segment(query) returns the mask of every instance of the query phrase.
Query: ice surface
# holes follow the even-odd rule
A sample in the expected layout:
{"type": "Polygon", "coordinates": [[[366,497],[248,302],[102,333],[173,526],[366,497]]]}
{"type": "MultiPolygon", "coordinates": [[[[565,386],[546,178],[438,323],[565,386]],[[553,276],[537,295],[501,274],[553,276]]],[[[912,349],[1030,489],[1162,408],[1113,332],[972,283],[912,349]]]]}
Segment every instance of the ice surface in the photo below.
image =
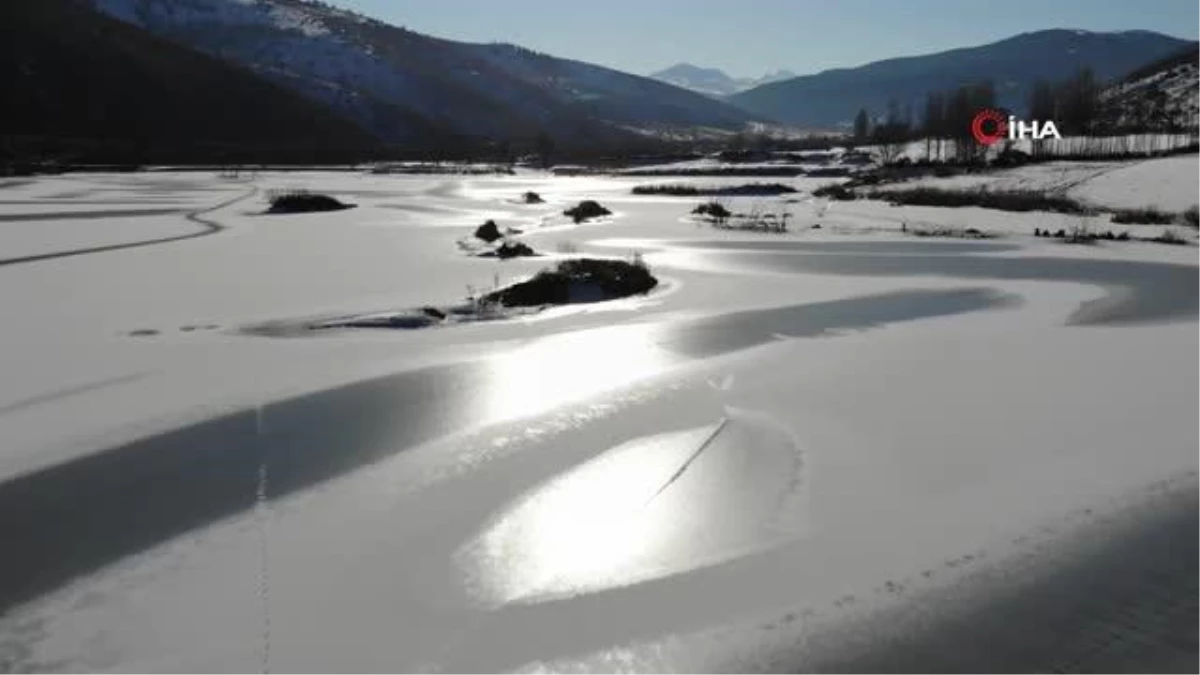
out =
{"type": "MultiPolygon", "coordinates": [[[[1193,490],[1197,461],[1196,249],[1137,243],[1071,247],[1025,236],[1034,227],[1063,227],[1062,215],[896,207],[873,202],[823,204],[806,193],[826,181],[798,178],[796,201],[733,198],[736,210],[762,202],[795,214],[789,235],[740,234],[716,230],[688,216],[697,199],[629,195],[642,178],[380,176],[346,172],[265,173],[232,181],[193,172],[51,177],[3,188],[0,213],[178,207],[179,215],[4,222],[5,257],[187,233],[197,213],[224,228],[212,236],[0,266],[0,438],[0,505],[41,505],[35,510],[0,509],[0,529],[28,543],[3,553],[2,597],[22,601],[0,611],[0,663],[17,670],[491,670],[528,666],[654,669],[717,668],[736,646],[761,645],[762,623],[791,615],[790,649],[818,626],[835,628],[910,591],[949,589],[976,570],[1024,556],[1047,556],[1059,539],[1168,480],[1193,490]],[[469,291],[523,278],[570,251],[621,256],[640,250],[665,287],[650,296],[518,319],[414,331],[361,330],[282,339],[245,334],[241,327],[269,320],[385,311],[461,301],[469,291]],[[487,218],[527,231],[521,238],[548,258],[505,261],[472,258],[454,245],[487,218]],[[359,207],[331,214],[264,216],[267,191],[296,188],[325,192],[359,207]],[[989,243],[918,241],[900,234],[900,224],[975,226],[1007,235],[989,243]],[[616,214],[604,223],[573,225],[556,214],[588,197],[616,214]],[[525,190],[539,191],[546,204],[518,204],[525,190]],[[1179,290],[1144,290],[1177,279],[1179,290]]],[[[1090,170],[1029,167],[1014,181],[1075,181],[1075,192],[1174,209],[1195,202],[1195,156],[1090,170]]]]}

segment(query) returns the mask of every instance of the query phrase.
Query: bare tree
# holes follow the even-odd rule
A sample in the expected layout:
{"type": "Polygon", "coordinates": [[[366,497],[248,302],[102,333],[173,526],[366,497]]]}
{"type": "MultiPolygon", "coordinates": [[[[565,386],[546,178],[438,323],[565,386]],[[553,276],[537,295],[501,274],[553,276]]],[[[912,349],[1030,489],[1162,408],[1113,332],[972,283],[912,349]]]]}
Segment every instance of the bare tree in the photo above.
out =
{"type": "MultiPolygon", "coordinates": [[[[1043,80],[1037,80],[1030,92],[1028,111],[1029,119],[1045,122],[1056,118],[1056,111],[1058,106],[1055,88],[1050,82],[1043,80]]],[[[1044,143],[1039,140],[1035,140],[1032,145],[1033,149],[1033,154],[1038,155],[1042,154],[1044,150],[1044,143]]]]}
{"type": "Polygon", "coordinates": [[[903,153],[910,134],[909,125],[901,115],[899,104],[893,98],[888,105],[888,115],[883,123],[876,126],[873,136],[878,148],[880,159],[883,164],[889,164],[898,160],[903,153]]]}
{"type": "Polygon", "coordinates": [[[556,144],[552,138],[544,132],[540,132],[535,139],[535,146],[537,155],[543,168],[548,168],[554,164],[554,156],[556,148],[556,144]]]}
{"type": "Polygon", "coordinates": [[[975,140],[971,131],[971,123],[979,111],[995,107],[996,103],[994,86],[991,81],[986,80],[977,83],[964,85],[948,93],[944,121],[944,125],[947,133],[954,143],[956,161],[969,162],[977,160],[983,153],[982,147],[975,140]]]}
{"type": "Polygon", "coordinates": [[[857,142],[862,142],[866,140],[870,131],[869,124],[869,117],[866,109],[860,109],[854,120],[854,140],[857,142]]]}
{"type": "Polygon", "coordinates": [[[922,122],[923,132],[926,142],[926,159],[933,160],[932,144],[936,139],[938,159],[941,159],[941,141],[944,133],[945,97],[937,92],[931,92],[927,94],[922,122]]]}
{"type": "Polygon", "coordinates": [[[1056,94],[1054,86],[1046,80],[1036,80],[1030,92],[1028,106],[1028,118],[1035,120],[1050,120],[1056,116],[1056,94]]]}
{"type": "Polygon", "coordinates": [[[1098,117],[1100,87],[1093,72],[1088,68],[1080,68],[1070,80],[1060,85],[1056,112],[1065,129],[1070,133],[1076,135],[1086,135],[1091,133],[1098,117]]]}

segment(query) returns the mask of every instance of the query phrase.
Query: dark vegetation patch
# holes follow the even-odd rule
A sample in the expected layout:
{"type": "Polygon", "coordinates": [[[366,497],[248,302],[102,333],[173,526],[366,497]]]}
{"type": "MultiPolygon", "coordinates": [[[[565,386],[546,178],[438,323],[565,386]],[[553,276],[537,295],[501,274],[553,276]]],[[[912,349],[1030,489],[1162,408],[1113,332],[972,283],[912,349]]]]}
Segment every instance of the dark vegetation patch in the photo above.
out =
{"type": "Polygon", "coordinates": [[[703,186],[676,184],[645,185],[635,186],[631,192],[636,195],[704,196],[772,196],[795,193],[795,188],[779,183],[752,183],[735,186],[703,186]]]}
{"type": "Polygon", "coordinates": [[[622,171],[620,175],[629,176],[680,176],[711,177],[724,176],[747,177],[794,177],[802,175],[806,172],[800,167],[784,165],[782,166],[730,166],[708,167],[689,167],[673,168],[669,170],[659,169],[638,169],[622,171]]]}
{"type": "Polygon", "coordinates": [[[733,215],[722,202],[714,201],[710,201],[701,204],[694,208],[692,214],[704,216],[718,220],[723,220],[728,218],[733,215]]]}
{"type": "MultiPolygon", "coordinates": [[[[1140,224],[1167,225],[1179,222],[1192,227],[1200,227],[1200,208],[1194,207],[1178,214],[1151,207],[1139,209],[1108,209],[1096,208],[1061,194],[1034,190],[989,190],[985,188],[958,190],[923,186],[904,189],[876,190],[864,195],[855,188],[891,183],[897,177],[883,171],[862,174],[844,183],[824,185],[813,191],[813,196],[838,201],[850,201],[862,197],[887,201],[894,205],[953,207],[973,206],[990,209],[1016,212],[1043,211],[1077,215],[1088,215],[1107,211],[1112,213],[1113,224],[1140,224]]],[[[977,172],[977,169],[952,165],[935,168],[934,175],[953,175],[977,172]]]]}
{"type": "Polygon", "coordinates": [[[925,160],[910,161],[906,157],[901,160],[854,174],[852,178],[844,184],[848,187],[860,187],[864,186],[899,183],[928,177],[943,178],[961,175],[983,173],[987,171],[986,167],[978,165],[944,163],[925,160]]]}
{"type": "Polygon", "coordinates": [[[1086,228],[1075,228],[1070,231],[1063,228],[1054,231],[1035,228],[1034,235],[1036,237],[1060,239],[1066,243],[1081,244],[1088,244],[1100,241],[1131,241],[1130,234],[1126,231],[1116,234],[1109,230],[1102,233],[1092,231],[1086,228]]]}
{"type": "Polygon", "coordinates": [[[489,220],[475,229],[474,236],[478,239],[490,243],[502,238],[503,236],[494,220],[489,220]]]}
{"type": "Polygon", "coordinates": [[[902,190],[876,191],[869,194],[870,198],[884,200],[894,205],[949,207],[976,207],[1017,212],[1042,211],[1078,215],[1091,213],[1091,209],[1074,199],[1032,190],[995,191],[983,189],[967,190],[947,190],[929,187],[918,187],[902,190]]]}
{"type": "Polygon", "coordinates": [[[504,260],[519,257],[533,257],[538,255],[534,249],[522,242],[505,241],[498,247],[491,251],[480,254],[480,257],[494,257],[504,260]]]}
{"type": "Polygon", "coordinates": [[[554,268],[543,270],[529,280],[486,294],[484,301],[507,307],[531,307],[549,305],[596,302],[647,293],[657,285],[658,281],[640,259],[636,258],[632,261],[581,258],[560,262],[554,268]]]}
{"type": "Polygon", "coordinates": [[[758,214],[736,214],[731,218],[713,222],[714,227],[727,230],[781,234],[789,230],[790,213],[762,213],[758,214]]]}
{"type": "Polygon", "coordinates": [[[270,206],[267,213],[282,214],[309,213],[338,211],[353,208],[353,204],[346,204],[328,195],[303,191],[289,191],[274,193],[268,195],[270,206]]]}
{"type": "Polygon", "coordinates": [[[786,211],[777,212],[767,210],[761,206],[756,206],[748,212],[731,213],[725,205],[718,201],[711,201],[700,204],[692,210],[692,214],[700,216],[719,229],[756,232],[782,233],[787,232],[792,214],[786,211]]]}
{"type": "Polygon", "coordinates": [[[808,150],[806,151],[780,151],[776,153],[777,157],[796,163],[815,164],[825,165],[837,161],[839,158],[837,153],[829,150],[808,150]]]}
{"type": "Polygon", "coordinates": [[[542,270],[531,279],[479,295],[470,286],[468,298],[460,304],[448,306],[423,306],[393,313],[335,318],[301,324],[272,323],[247,328],[248,333],[259,335],[297,335],[308,331],[356,328],[378,328],[410,330],[508,318],[542,310],[545,306],[591,303],[649,293],[659,282],[642,261],[639,255],[627,261],[614,261],[610,259],[576,258],[561,262],[549,269],[542,270]]]}
{"type": "Polygon", "coordinates": [[[726,149],[717,153],[716,158],[721,162],[738,164],[767,162],[774,159],[774,154],[768,150],[750,149],[726,149]]]}
{"type": "Polygon", "coordinates": [[[994,168],[1013,168],[1026,165],[1032,161],[1032,157],[1029,153],[1010,147],[1006,147],[992,160],[990,165],[994,168]]]}
{"type": "Polygon", "coordinates": [[[1085,228],[1076,228],[1067,233],[1065,237],[1060,238],[1064,243],[1085,245],[1094,244],[1104,236],[1099,233],[1090,231],[1085,228]]]}
{"type": "MultiPolygon", "coordinates": [[[[493,248],[477,253],[478,257],[509,259],[519,257],[529,257],[538,255],[532,248],[525,243],[508,239],[510,237],[522,234],[522,230],[512,227],[508,227],[502,232],[494,220],[490,219],[475,229],[473,237],[489,244],[500,243],[493,248]]],[[[476,248],[467,242],[460,239],[459,247],[468,250],[476,248]]]]}
{"type": "Polygon", "coordinates": [[[563,214],[571,218],[577,224],[584,222],[591,219],[611,215],[611,211],[604,207],[594,200],[584,200],[575,206],[565,210],[563,214]]]}
{"type": "Polygon", "coordinates": [[[377,165],[371,168],[371,173],[379,175],[515,175],[515,170],[509,165],[447,162],[409,162],[392,164],[386,163],[377,165]]]}
{"type": "Polygon", "coordinates": [[[823,186],[817,188],[812,194],[817,197],[829,199],[835,201],[851,201],[856,199],[857,195],[854,190],[846,186],[838,184],[832,184],[823,186]]]}
{"type": "Polygon", "coordinates": [[[606,172],[599,167],[589,166],[567,165],[553,166],[549,169],[552,174],[556,176],[577,176],[598,175],[606,172]]]}
{"type": "Polygon", "coordinates": [[[1170,229],[1166,229],[1156,237],[1132,237],[1127,230],[1116,234],[1111,229],[1103,232],[1093,231],[1085,227],[1077,227],[1069,231],[1063,228],[1054,231],[1035,229],[1034,233],[1035,237],[1056,239],[1069,244],[1081,244],[1085,245],[1108,241],[1115,242],[1137,241],[1173,245],[1186,245],[1188,241],[1170,229]]]}
{"type": "Polygon", "coordinates": [[[924,238],[928,237],[961,239],[982,240],[993,239],[999,237],[995,233],[983,231],[973,227],[935,226],[922,226],[910,227],[902,224],[901,231],[912,236],[924,238]]]}
{"type": "Polygon", "coordinates": [[[1116,224],[1144,224],[1167,225],[1176,221],[1177,215],[1153,208],[1144,208],[1142,209],[1118,210],[1113,212],[1111,221],[1116,224]]]}
{"type": "Polygon", "coordinates": [[[824,177],[846,177],[852,175],[852,169],[848,167],[819,167],[805,171],[806,176],[815,178],[824,177]]]}
{"type": "Polygon", "coordinates": [[[1187,241],[1168,228],[1162,232],[1159,236],[1151,238],[1144,239],[1144,241],[1172,245],[1185,245],[1187,241]]]}

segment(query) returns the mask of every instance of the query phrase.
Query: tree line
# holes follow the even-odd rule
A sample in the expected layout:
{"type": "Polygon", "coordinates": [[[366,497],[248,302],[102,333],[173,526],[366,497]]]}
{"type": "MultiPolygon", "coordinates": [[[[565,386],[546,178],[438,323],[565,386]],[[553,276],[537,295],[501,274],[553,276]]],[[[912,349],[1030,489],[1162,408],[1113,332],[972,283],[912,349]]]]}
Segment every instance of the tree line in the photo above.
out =
{"type": "MultiPolygon", "coordinates": [[[[1149,91],[1131,101],[1101,97],[1103,88],[1091,68],[1078,69],[1070,78],[1057,82],[1037,80],[1029,91],[1024,112],[998,106],[995,84],[990,80],[968,83],[943,91],[928,92],[919,115],[914,115],[911,103],[903,106],[895,99],[889,102],[885,115],[873,119],[866,109],[860,109],[853,123],[854,143],[876,145],[882,162],[889,163],[899,159],[908,143],[924,140],[926,158],[932,161],[942,161],[952,157],[957,161],[970,162],[979,160],[985,151],[972,137],[971,122],[982,109],[995,109],[1005,116],[1016,114],[1025,120],[1052,121],[1063,136],[1096,136],[1156,132],[1196,133],[1196,123],[1183,111],[1169,105],[1162,90],[1149,91]]],[[[1044,149],[1044,143],[1033,142],[1034,154],[1044,149]]]]}
{"type": "Polygon", "coordinates": [[[927,93],[919,118],[915,118],[911,104],[902,108],[897,100],[889,101],[886,116],[873,123],[865,108],[860,110],[854,121],[854,138],[857,143],[872,143],[878,147],[883,163],[893,162],[899,158],[907,144],[918,139],[924,139],[926,157],[932,160],[945,160],[947,155],[947,147],[953,149],[953,157],[961,161],[971,161],[978,158],[983,149],[975,142],[971,132],[971,122],[981,109],[998,109],[995,85],[990,79],[966,84],[942,92],[927,93]]]}

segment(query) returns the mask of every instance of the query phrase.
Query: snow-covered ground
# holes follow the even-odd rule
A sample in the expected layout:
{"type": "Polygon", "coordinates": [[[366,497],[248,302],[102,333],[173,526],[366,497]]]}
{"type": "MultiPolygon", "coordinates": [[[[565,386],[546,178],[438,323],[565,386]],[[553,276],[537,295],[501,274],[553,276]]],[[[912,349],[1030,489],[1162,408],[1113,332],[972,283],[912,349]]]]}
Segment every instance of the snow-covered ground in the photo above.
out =
{"type": "Polygon", "coordinates": [[[1129,162],[1053,162],[1006,170],[941,178],[927,177],[882,188],[888,189],[924,186],[946,189],[1030,190],[1065,195],[1099,207],[1114,209],[1137,209],[1151,207],[1177,213],[1197,205],[1200,182],[1200,163],[1195,155],[1180,155],[1171,157],[1129,162]]]}
{"type": "MultiPolygon", "coordinates": [[[[629,188],[658,179],[546,176],[398,176],[311,172],[262,174],[232,181],[201,173],[71,175],[0,186],[0,373],[0,536],[0,664],[7,670],[573,670],[785,669],[820,660],[861,626],[892,636],[977,605],[984,585],[1002,594],[1057,573],[1124,522],[1151,526],[1170,502],[1194,500],[1197,465],[1197,249],[1136,242],[1073,246],[1026,236],[1034,227],[1064,228],[1064,216],[824,202],[806,194],[829,179],[787,178],[800,192],[782,198],[725,200],[735,212],[761,205],[792,213],[791,234],[723,232],[690,218],[697,199],[632,196],[629,188]],[[325,331],[306,337],[262,337],[241,330],[264,322],[448,304],[550,265],[568,252],[623,256],[640,251],[662,284],[649,296],[494,321],[405,331],[325,331]],[[455,245],[488,217],[546,255],[507,261],[472,257],[455,245]],[[358,207],[329,214],[263,216],[269,191],[296,188],[327,192],[358,207]],[[987,242],[920,240],[900,233],[901,224],[970,226],[1006,235],[987,242]],[[597,199],[614,217],[575,226],[559,212],[582,199],[597,199]],[[178,213],[79,218],[61,212],[179,208],[178,213]],[[916,607],[921,616],[881,628],[865,620],[916,607]],[[546,204],[521,204],[526,190],[539,191],[546,204]]],[[[1185,207],[1196,202],[1195,156],[1113,167],[1072,184],[1071,191],[1124,206],[1185,207]]],[[[1105,613],[1072,606],[1096,589],[1061,598],[1062,626],[1009,604],[1012,620],[1061,646],[1093,638],[1105,613]]],[[[1155,579],[1132,603],[1159,618],[1177,616],[1180,575],[1146,552],[1144,566],[1123,570],[1124,579],[1155,579]]],[[[1140,644],[1170,644],[1166,620],[1118,628],[1140,644]]],[[[1011,181],[1058,180],[1040,165],[1011,181]]],[[[745,178],[687,178],[695,184],[738,184],[745,178]]]]}
{"type": "MultiPolygon", "coordinates": [[[[1163,153],[1193,146],[1196,142],[1195,136],[1189,133],[1144,133],[1113,136],[1065,136],[1058,139],[1048,138],[1038,141],[1028,138],[996,143],[985,150],[987,155],[992,158],[1007,149],[1051,157],[1094,156],[1100,153],[1120,154],[1125,153],[1144,154],[1163,153]]],[[[944,140],[939,151],[936,141],[929,142],[925,138],[905,143],[894,151],[895,158],[907,158],[913,161],[935,158],[940,161],[951,160],[955,157],[955,144],[950,140],[944,140]]],[[[878,146],[869,145],[858,148],[878,155],[880,150],[878,146]]]]}

